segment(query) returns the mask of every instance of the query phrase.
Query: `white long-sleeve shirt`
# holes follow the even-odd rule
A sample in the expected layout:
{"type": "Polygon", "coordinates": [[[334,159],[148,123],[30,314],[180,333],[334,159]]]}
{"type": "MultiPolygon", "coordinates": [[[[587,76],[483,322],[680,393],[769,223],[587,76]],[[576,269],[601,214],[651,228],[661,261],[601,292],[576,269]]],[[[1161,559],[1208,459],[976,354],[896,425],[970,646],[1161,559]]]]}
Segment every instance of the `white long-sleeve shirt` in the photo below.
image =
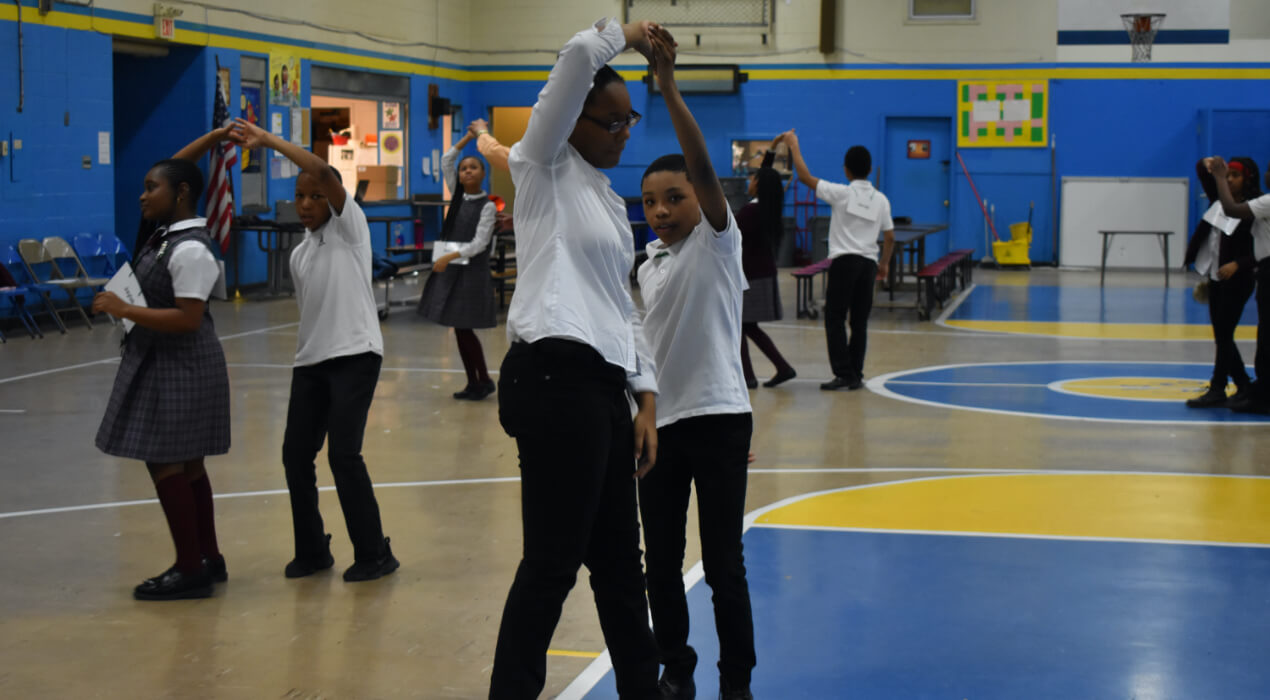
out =
{"type": "Polygon", "coordinates": [[[625,38],[620,24],[610,19],[580,32],[567,42],[535,104],[523,139],[510,149],[509,164],[516,191],[517,288],[508,312],[508,340],[532,342],[547,338],[563,338],[586,343],[598,351],[608,363],[624,368],[632,392],[656,392],[655,369],[629,287],[629,275],[634,263],[634,243],[624,200],[612,189],[609,178],[591,165],[568,142],[598,69],[625,49],[625,38]]]}
{"type": "MultiPolygon", "coordinates": [[[[487,201],[482,209],[475,233],[471,241],[456,249],[462,259],[469,259],[480,254],[489,248],[496,222],[497,208],[493,201],[487,201]]],[[[453,187],[462,187],[457,185],[457,172],[456,163],[460,150],[452,146],[443,156],[441,162],[441,168],[445,182],[453,187]]],[[[487,193],[483,190],[475,194],[462,193],[465,201],[487,197],[487,193]]]]}

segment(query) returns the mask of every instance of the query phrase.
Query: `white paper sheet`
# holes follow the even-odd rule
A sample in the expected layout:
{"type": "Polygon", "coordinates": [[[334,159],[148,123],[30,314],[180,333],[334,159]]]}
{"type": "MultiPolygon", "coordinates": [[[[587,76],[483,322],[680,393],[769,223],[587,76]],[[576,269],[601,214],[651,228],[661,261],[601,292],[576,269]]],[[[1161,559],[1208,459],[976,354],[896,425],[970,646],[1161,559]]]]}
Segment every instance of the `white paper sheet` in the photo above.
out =
{"type": "MultiPolygon", "coordinates": [[[[125,261],[117,272],[105,286],[105,291],[112,292],[127,304],[146,308],[147,304],[140,285],[130,264],[125,261]]],[[[130,332],[136,323],[127,319],[121,319],[125,333],[130,332]]]]}
{"type": "Polygon", "coordinates": [[[1215,228],[1219,229],[1226,235],[1233,235],[1239,224],[1239,220],[1225,215],[1224,210],[1220,202],[1215,202],[1204,215],[1203,219],[1215,228]]]}
{"type": "Polygon", "coordinates": [[[106,131],[98,132],[98,163],[101,165],[107,165],[111,163],[111,137],[110,132],[106,131]]]}
{"type": "MultiPolygon", "coordinates": [[[[452,241],[436,241],[433,248],[432,260],[434,263],[441,257],[447,254],[457,252],[464,244],[460,242],[452,241]]],[[[466,265],[471,261],[467,258],[460,257],[453,260],[448,264],[455,265],[466,265]]]]}

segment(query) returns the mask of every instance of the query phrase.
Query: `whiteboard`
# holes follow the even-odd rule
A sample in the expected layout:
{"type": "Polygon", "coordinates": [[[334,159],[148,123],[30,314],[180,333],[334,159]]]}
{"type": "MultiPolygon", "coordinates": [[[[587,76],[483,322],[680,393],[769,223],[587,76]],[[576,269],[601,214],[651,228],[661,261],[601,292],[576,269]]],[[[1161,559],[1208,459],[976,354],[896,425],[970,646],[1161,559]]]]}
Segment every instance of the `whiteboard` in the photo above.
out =
{"type": "MultiPolygon", "coordinates": [[[[1168,239],[1170,266],[1179,268],[1183,260],[1188,237],[1188,199],[1189,181],[1183,178],[1062,177],[1060,233],[1060,266],[1099,267],[1101,263],[1102,239],[1099,230],[1165,230],[1174,232],[1168,239]]],[[[1114,236],[1107,258],[1108,268],[1163,268],[1163,257],[1157,236],[1114,236]]]]}

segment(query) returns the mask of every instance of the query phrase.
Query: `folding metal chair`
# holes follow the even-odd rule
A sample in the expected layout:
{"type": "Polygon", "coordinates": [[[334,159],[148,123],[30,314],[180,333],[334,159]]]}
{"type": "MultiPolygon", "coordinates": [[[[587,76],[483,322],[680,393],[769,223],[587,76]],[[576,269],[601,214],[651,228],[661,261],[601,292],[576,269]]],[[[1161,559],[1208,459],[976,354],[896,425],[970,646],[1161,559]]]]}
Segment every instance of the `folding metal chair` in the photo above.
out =
{"type": "MultiPolygon", "coordinates": [[[[40,284],[34,281],[19,254],[12,245],[5,245],[0,251],[0,261],[11,274],[18,284],[18,288],[41,299],[46,310],[53,319],[61,333],[65,334],[67,330],[49,296],[52,291],[59,288],[55,285],[40,284]]],[[[27,318],[38,335],[43,336],[38,327],[29,309],[25,309],[27,318]]]]}
{"type": "MultiPolygon", "coordinates": [[[[74,310],[78,312],[88,327],[92,328],[91,320],[76,296],[76,292],[80,289],[97,287],[105,284],[107,280],[103,280],[96,284],[91,283],[86,279],[66,276],[57,263],[55,256],[51,254],[43,243],[35,239],[21,239],[18,244],[18,251],[33,282],[43,285],[50,285],[66,294],[74,310]]],[[[68,250],[69,245],[62,241],[68,250]]]]}

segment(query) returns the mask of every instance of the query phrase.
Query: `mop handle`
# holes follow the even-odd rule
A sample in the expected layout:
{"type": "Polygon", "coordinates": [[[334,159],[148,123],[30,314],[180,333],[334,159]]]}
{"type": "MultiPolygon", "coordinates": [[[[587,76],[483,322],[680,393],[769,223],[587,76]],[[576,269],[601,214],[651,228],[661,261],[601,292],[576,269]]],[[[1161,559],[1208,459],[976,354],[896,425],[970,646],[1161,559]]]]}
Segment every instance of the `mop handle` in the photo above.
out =
{"type": "Polygon", "coordinates": [[[998,241],[1001,240],[995,228],[995,224],[992,220],[982,199],[979,194],[971,176],[958,149],[956,155],[964,174],[970,185],[973,193],[992,232],[994,239],[998,241]]]}

